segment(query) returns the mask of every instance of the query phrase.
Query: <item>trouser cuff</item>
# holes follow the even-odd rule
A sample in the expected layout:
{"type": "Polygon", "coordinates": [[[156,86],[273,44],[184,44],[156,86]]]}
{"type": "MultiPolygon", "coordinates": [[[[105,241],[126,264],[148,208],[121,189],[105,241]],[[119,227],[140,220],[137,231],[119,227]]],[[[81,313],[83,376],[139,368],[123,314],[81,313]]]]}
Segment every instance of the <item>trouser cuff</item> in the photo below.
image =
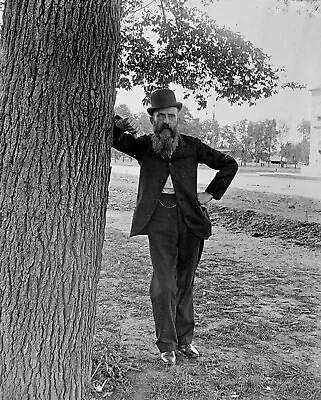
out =
{"type": "Polygon", "coordinates": [[[176,351],[177,347],[177,344],[173,343],[156,343],[156,344],[158,348],[161,353],[166,352],[172,351],[176,351]]]}

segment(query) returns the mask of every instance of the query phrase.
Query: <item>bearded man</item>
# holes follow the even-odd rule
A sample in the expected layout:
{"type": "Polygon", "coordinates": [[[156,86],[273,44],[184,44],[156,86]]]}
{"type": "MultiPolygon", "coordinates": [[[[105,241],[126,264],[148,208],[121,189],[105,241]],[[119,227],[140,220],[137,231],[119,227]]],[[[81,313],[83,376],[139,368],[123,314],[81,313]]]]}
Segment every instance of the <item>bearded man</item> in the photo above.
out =
{"type": "Polygon", "coordinates": [[[154,132],[150,135],[135,136],[140,127],[137,122],[129,118],[115,118],[113,147],[137,159],[140,165],[140,174],[137,201],[134,213],[130,235],[148,235],[153,272],[150,288],[150,293],[156,330],[157,346],[160,352],[160,358],[166,365],[175,365],[177,352],[191,358],[199,357],[199,351],[193,346],[194,324],[193,289],[195,272],[202,253],[204,241],[211,235],[211,222],[202,207],[213,199],[219,200],[228,188],[238,169],[237,162],[231,157],[211,148],[198,139],[178,132],[179,113],[183,103],[177,102],[174,92],[169,89],[160,89],[151,94],[151,107],[147,109],[154,132]],[[211,168],[218,171],[203,193],[197,191],[197,168],[199,163],[205,164],[211,168]]]}

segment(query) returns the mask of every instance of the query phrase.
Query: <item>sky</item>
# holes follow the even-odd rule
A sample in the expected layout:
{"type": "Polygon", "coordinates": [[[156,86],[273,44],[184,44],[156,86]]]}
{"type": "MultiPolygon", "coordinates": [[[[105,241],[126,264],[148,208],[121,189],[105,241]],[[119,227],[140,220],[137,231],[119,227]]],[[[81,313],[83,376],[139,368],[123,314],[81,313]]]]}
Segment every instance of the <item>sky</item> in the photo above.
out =
{"type": "MultiPolygon", "coordinates": [[[[321,52],[320,48],[321,36],[321,14],[308,15],[303,8],[302,3],[292,3],[290,7],[286,12],[279,7],[280,3],[275,0],[220,0],[213,3],[207,10],[210,16],[215,19],[218,25],[224,25],[242,35],[271,56],[271,63],[276,67],[285,67],[286,73],[285,81],[293,81],[307,85],[307,89],[300,91],[282,90],[276,95],[267,99],[260,99],[255,106],[231,106],[224,100],[215,102],[215,115],[220,125],[232,124],[239,120],[246,118],[255,121],[271,118],[285,121],[290,127],[290,135],[295,136],[296,125],[303,119],[309,120],[311,116],[311,93],[308,89],[321,87],[321,52]]],[[[134,113],[146,110],[140,101],[144,96],[142,88],[135,88],[129,92],[118,90],[116,104],[127,104],[134,113]]],[[[183,101],[195,117],[206,118],[212,118],[214,100],[209,100],[208,109],[199,112],[193,100],[182,100],[183,89],[172,85],[178,99],[183,101]]],[[[200,5],[198,1],[192,0],[195,5],[200,5]]]]}

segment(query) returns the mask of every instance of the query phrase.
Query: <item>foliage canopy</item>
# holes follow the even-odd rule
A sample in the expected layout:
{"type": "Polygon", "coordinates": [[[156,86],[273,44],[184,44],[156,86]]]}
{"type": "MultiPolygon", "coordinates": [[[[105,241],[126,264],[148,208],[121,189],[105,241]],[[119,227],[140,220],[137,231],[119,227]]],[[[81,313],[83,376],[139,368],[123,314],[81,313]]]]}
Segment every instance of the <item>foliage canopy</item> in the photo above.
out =
{"type": "Polygon", "coordinates": [[[136,0],[132,1],[124,1],[123,8],[120,63],[119,61],[119,87],[129,90],[134,86],[143,86],[146,96],[143,102],[148,103],[148,95],[155,89],[159,87],[167,87],[171,84],[177,84],[187,89],[186,98],[192,93],[200,108],[206,107],[208,95],[214,91],[217,99],[225,98],[232,104],[241,104],[246,102],[250,105],[255,104],[256,100],[263,97],[269,97],[276,93],[279,76],[279,71],[272,66],[268,55],[238,34],[225,27],[221,27],[204,12],[197,8],[190,6],[187,0],[136,0]]]}

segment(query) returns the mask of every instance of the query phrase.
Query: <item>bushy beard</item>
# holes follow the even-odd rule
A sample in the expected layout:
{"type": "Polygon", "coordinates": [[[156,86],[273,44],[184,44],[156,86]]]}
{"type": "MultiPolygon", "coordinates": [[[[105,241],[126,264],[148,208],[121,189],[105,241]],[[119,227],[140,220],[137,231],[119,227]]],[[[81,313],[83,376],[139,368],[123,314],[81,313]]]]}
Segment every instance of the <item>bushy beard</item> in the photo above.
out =
{"type": "Polygon", "coordinates": [[[158,128],[154,126],[154,134],[151,138],[152,142],[152,146],[155,153],[164,159],[170,159],[172,155],[176,149],[178,145],[179,137],[178,131],[176,127],[172,128],[164,124],[158,128]]]}

